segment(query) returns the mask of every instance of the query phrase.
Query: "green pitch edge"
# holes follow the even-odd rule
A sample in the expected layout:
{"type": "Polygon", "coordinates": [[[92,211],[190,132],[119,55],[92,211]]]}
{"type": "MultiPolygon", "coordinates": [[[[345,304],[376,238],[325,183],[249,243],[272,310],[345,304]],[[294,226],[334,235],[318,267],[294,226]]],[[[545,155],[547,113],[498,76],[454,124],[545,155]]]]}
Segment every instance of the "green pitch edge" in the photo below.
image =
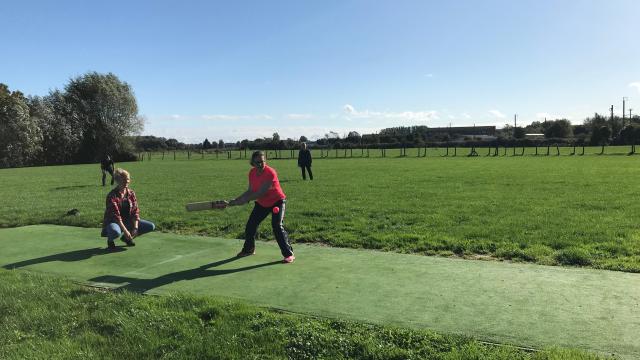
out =
{"type": "Polygon", "coordinates": [[[295,245],[296,263],[281,265],[279,250],[273,242],[257,242],[257,255],[239,259],[233,257],[242,245],[238,240],[154,233],[138,238],[138,246],[111,253],[104,251],[105,240],[99,237],[99,230],[58,226],[40,225],[0,230],[0,266],[8,269],[17,268],[60,275],[83,282],[109,287],[120,287],[157,294],[177,292],[238,298],[252,303],[296,312],[385,324],[432,329],[436,331],[469,335],[481,340],[537,348],[554,345],[578,348],[630,358],[640,358],[640,276],[636,274],[575,268],[567,268],[485,261],[473,261],[314,246],[295,245]]]}

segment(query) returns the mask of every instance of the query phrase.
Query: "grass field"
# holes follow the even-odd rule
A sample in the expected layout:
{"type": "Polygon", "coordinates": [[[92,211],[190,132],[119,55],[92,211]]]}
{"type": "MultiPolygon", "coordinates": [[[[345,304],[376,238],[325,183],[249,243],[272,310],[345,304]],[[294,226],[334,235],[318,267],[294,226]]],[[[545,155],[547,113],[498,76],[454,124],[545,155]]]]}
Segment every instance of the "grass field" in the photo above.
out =
{"type": "MultiPolygon", "coordinates": [[[[434,157],[318,159],[314,162],[315,181],[302,181],[295,160],[273,160],[270,164],[278,170],[282,185],[288,197],[285,225],[294,242],[312,242],[341,247],[365,248],[445,256],[490,257],[547,264],[565,264],[634,272],[640,271],[640,205],[636,200],[636,179],[640,173],[639,158],[634,156],[592,156],[577,157],[434,157]]],[[[251,206],[235,207],[227,210],[186,213],[183,206],[188,202],[233,197],[246,190],[249,165],[245,160],[192,159],[188,161],[158,160],[119,164],[132,172],[132,186],[138,194],[143,217],[153,220],[161,231],[189,234],[204,234],[241,239],[251,206]]],[[[5,204],[0,210],[0,227],[44,223],[99,227],[108,187],[99,186],[100,174],[97,164],[0,170],[0,194],[5,204]],[[66,212],[74,207],[80,210],[79,216],[67,216],[66,212]]],[[[270,226],[265,223],[259,230],[259,238],[272,239],[270,226]]]]}
{"type": "MultiPolygon", "coordinates": [[[[314,160],[315,181],[302,181],[295,160],[273,160],[288,198],[286,227],[294,241],[338,246],[435,255],[506,259],[555,265],[566,264],[635,272],[640,272],[639,226],[636,222],[640,209],[635,199],[639,157],[630,156],[596,156],[600,148],[587,149],[587,156],[535,156],[461,157],[443,157],[432,154],[418,158],[411,148],[406,157],[398,158],[399,152],[388,150],[387,157],[349,158],[314,160]]],[[[287,315],[235,302],[184,296],[158,298],[126,293],[96,292],[50,277],[0,270],[0,337],[7,340],[0,345],[0,358],[68,358],[94,356],[113,359],[132,354],[140,358],[191,358],[195,356],[217,358],[328,358],[353,357],[383,359],[418,358],[455,359],[586,359],[597,358],[579,351],[553,349],[531,354],[514,348],[486,346],[471,339],[428,332],[287,315]],[[215,341],[220,346],[200,346],[215,341]]],[[[160,160],[154,153],[150,161],[119,164],[130,171],[144,217],[155,221],[160,231],[188,234],[203,234],[240,239],[251,206],[231,208],[225,211],[184,212],[185,202],[234,197],[246,189],[249,166],[246,160],[202,158],[160,160]]],[[[0,195],[5,202],[0,210],[0,227],[47,223],[89,227],[99,227],[109,186],[101,187],[98,164],[0,170],[0,195]],[[65,214],[72,208],[80,209],[77,216],[65,214]]],[[[258,233],[262,239],[272,240],[270,226],[265,222],[258,233]]],[[[627,148],[607,148],[607,154],[624,154],[627,148]]]]}
{"type": "Polygon", "coordinates": [[[533,353],[510,347],[487,345],[462,336],[438,334],[427,330],[411,330],[388,326],[381,326],[287,314],[228,300],[181,295],[157,297],[125,292],[106,292],[79,286],[57,278],[25,272],[0,270],[0,359],[193,359],[197,358],[218,359],[449,359],[559,360],[564,359],[588,360],[600,357],[577,350],[551,349],[533,353]]]}

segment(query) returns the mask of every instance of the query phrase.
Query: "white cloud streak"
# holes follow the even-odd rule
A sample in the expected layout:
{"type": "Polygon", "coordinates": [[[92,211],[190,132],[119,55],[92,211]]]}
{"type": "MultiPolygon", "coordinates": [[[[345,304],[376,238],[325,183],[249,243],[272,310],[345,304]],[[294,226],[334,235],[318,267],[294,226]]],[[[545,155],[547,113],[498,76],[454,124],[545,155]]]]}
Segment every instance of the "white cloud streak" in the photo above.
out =
{"type": "Polygon", "coordinates": [[[365,110],[361,111],[356,110],[352,105],[348,104],[343,106],[344,113],[348,120],[357,119],[389,119],[407,121],[424,122],[430,120],[439,119],[439,115],[437,111],[422,111],[416,112],[412,111],[396,112],[381,112],[365,110]]]}
{"type": "Polygon", "coordinates": [[[628,85],[630,87],[635,87],[638,92],[640,93],[640,82],[633,82],[628,85]]]}
{"type": "Polygon", "coordinates": [[[506,117],[503,113],[498,110],[489,110],[488,112],[494,117],[502,119],[506,117]]]}
{"type": "Polygon", "coordinates": [[[294,120],[309,120],[314,118],[314,115],[312,114],[299,114],[294,113],[290,114],[287,114],[286,117],[287,119],[294,120]]]}
{"type": "Polygon", "coordinates": [[[199,117],[203,120],[225,121],[246,120],[271,120],[274,118],[270,115],[265,114],[249,115],[239,115],[217,114],[211,115],[202,115],[199,117]]]}

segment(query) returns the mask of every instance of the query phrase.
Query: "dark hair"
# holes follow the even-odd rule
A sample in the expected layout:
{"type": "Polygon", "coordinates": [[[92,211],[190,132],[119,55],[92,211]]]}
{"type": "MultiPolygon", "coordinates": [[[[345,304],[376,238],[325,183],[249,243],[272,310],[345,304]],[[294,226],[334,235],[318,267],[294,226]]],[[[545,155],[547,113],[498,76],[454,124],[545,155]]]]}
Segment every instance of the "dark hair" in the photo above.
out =
{"type": "Polygon", "coordinates": [[[263,151],[254,151],[252,154],[250,162],[250,163],[253,167],[255,165],[254,162],[255,159],[262,156],[266,156],[265,155],[263,151]]]}

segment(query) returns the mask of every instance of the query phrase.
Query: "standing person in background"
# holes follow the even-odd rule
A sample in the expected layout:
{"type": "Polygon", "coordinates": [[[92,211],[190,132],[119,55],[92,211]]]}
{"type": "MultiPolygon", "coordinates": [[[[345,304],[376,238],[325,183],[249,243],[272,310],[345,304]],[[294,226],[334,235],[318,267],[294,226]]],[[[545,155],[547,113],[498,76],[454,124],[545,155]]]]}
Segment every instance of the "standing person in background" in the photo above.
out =
{"type": "Polygon", "coordinates": [[[310,180],[313,180],[313,175],[311,170],[312,158],[310,150],[307,149],[306,143],[301,143],[301,147],[298,156],[298,166],[301,168],[303,180],[306,180],[305,168],[307,172],[308,170],[310,180]]]}
{"type": "Polygon", "coordinates": [[[115,184],[114,183],[114,163],[110,156],[110,155],[107,154],[101,161],[102,181],[102,186],[106,186],[106,173],[108,172],[111,176],[111,185],[115,184]]]}
{"type": "Polygon", "coordinates": [[[135,192],[129,188],[130,181],[130,175],[125,169],[116,169],[114,175],[117,185],[106,197],[106,207],[104,215],[102,236],[107,238],[107,248],[110,250],[116,249],[114,240],[120,237],[129,246],[135,246],[133,239],[138,236],[154,230],[156,226],[151,222],[146,220],[140,219],[138,204],[135,192]]]}
{"type": "Polygon", "coordinates": [[[244,204],[255,199],[254,207],[246,225],[245,232],[245,242],[243,248],[237,255],[237,257],[249,256],[255,254],[255,236],[259,225],[270,213],[273,232],[281,251],[284,263],[292,263],[295,259],[294,253],[289,241],[288,235],[283,226],[283,222],[285,214],[285,209],[286,197],[280,185],[276,171],[267,165],[265,156],[262,151],[255,151],[252,155],[250,163],[253,167],[249,173],[249,186],[247,190],[238,197],[225,203],[229,206],[235,206],[244,204]]]}

